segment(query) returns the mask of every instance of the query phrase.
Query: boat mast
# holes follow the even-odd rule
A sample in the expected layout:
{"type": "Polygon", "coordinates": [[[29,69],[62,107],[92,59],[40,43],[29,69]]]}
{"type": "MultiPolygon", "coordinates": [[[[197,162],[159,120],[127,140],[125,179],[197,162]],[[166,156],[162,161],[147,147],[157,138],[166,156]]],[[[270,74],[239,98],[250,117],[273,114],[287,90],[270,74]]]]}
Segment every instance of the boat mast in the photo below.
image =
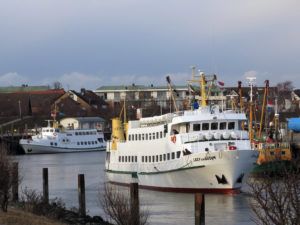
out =
{"type": "Polygon", "coordinates": [[[175,112],[178,112],[178,108],[176,104],[175,98],[173,92],[173,91],[176,92],[176,90],[172,87],[171,82],[171,80],[169,76],[166,77],[166,78],[170,92],[170,96],[173,102],[175,110],[177,111],[175,112]]]}
{"type": "Polygon", "coordinates": [[[242,86],[241,88],[242,82],[240,81],[238,81],[238,90],[240,101],[240,111],[243,112],[244,110],[243,95],[242,90],[242,86]]]}
{"type": "Polygon", "coordinates": [[[249,122],[248,128],[249,130],[249,137],[251,143],[253,139],[253,123],[252,125],[253,121],[253,85],[256,79],[256,77],[247,77],[246,79],[248,80],[250,87],[250,105],[249,122]]]}
{"type": "Polygon", "coordinates": [[[263,99],[263,103],[261,113],[260,124],[258,138],[261,138],[262,132],[263,122],[264,116],[266,109],[266,105],[269,89],[269,80],[266,80],[265,83],[264,95],[263,99]]]}
{"type": "Polygon", "coordinates": [[[207,99],[205,87],[206,87],[206,82],[204,72],[200,72],[200,79],[201,95],[201,105],[202,107],[206,107],[207,105],[207,99]]]}

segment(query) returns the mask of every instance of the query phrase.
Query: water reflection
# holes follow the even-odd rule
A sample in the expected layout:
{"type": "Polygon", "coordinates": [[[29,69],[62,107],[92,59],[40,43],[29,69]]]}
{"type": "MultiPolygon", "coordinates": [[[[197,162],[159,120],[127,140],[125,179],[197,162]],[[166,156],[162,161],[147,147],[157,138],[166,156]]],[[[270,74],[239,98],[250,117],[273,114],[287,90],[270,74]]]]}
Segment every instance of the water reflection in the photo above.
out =
{"type": "MultiPolygon", "coordinates": [[[[104,164],[105,158],[105,152],[90,152],[86,153],[73,153],[59,154],[37,155],[29,155],[15,156],[19,163],[20,173],[23,178],[21,186],[42,191],[42,168],[48,168],[49,172],[49,194],[50,198],[60,197],[66,203],[67,207],[78,207],[77,182],[77,178],[78,174],[85,174],[86,194],[87,207],[89,214],[105,216],[98,202],[98,193],[103,190],[103,184],[105,180],[104,164]]],[[[151,213],[150,224],[161,225],[171,225],[194,224],[194,198],[193,194],[171,193],[140,190],[140,201],[151,213]]],[[[205,195],[206,219],[207,224],[211,224],[236,225],[240,224],[245,225],[254,225],[250,218],[250,210],[248,205],[246,196],[242,194],[238,195],[211,195],[205,195]]],[[[128,189],[125,187],[120,188],[124,193],[128,193],[128,189]]]]}

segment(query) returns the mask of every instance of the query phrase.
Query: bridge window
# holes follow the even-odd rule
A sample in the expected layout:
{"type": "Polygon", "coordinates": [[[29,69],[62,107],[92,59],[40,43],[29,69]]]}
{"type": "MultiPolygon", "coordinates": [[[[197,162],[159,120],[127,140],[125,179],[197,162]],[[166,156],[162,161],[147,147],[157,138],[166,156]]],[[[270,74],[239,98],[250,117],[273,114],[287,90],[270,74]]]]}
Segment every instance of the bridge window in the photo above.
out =
{"type": "Polygon", "coordinates": [[[175,160],[175,152],[172,152],[171,156],[173,160],[174,158],[175,160]]]}
{"type": "Polygon", "coordinates": [[[145,134],[145,139],[148,140],[148,133],[145,134]]]}
{"type": "Polygon", "coordinates": [[[226,130],[226,122],[220,122],[220,128],[218,129],[222,130],[226,130]]]}
{"type": "Polygon", "coordinates": [[[201,124],[193,124],[193,131],[200,131],[201,129],[201,124]]]}
{"type": "Polygon", "coordinates": [[[235,122],[229,122],[228,125],[228,130],[234,130],[235,128],[235,122]]]}
{"type": "Polygon", "coordinates": [[[209,130],[209,123],[203,123],[202,126],[202,130],[209,130]]]}
{"type": "Polygon", "coordinates": [[[181,152],[179,151],[177,151],[177,158],[180,158],[181,152]]]}
{"type": "Polygon", "coordinates": [[[211,130],[217,130],[218,128],[218,123],[214,122],[215,123],[211,123],[211,130]]]}

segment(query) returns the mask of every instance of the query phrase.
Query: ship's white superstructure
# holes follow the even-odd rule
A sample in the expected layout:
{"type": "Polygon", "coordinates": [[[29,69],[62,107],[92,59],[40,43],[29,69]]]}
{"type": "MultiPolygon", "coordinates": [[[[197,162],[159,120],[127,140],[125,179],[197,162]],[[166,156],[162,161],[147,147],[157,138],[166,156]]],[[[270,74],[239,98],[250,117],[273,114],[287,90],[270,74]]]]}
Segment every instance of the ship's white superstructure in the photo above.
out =
{"type": "MultiPolygon", "coordinates": [[[[240,113],[233,111],[220,111],[219,107],[215,106],[207,106],[194,110],[190,110],[147,118],[143,118],[139,120],[129,121],[128,128],[124,134],[124,138],[118,136],[113,138],[107,145],[106,170],[109,181],[115,183],[127,185],[137,179],[140,187],[157,190],[168,191],[177,191],[192,192],[196,191],[225,193],[238,191],[241,188],[243,179],[250,171],[257,158],[257,152],[251,149],[248,132],[249,131],[243,130],[246,117],[244,113],[240,113]]],[[[123,129],[117,126],[117,130],[123,129]]]]}
{"type": "Polygon", "coordinates": [[[103,132],[100,132],[95,129],[87,129],[83,130],[71,129],[62,129],[50,127],[43,127],[39,133],[35,135],[28,139],[21,139],[19,143],[23,148],[26,153],[34,154],[35,153],[54,153],[71,152],[94,151],[105,150],[106,144],[104,137],[103,132]]]}

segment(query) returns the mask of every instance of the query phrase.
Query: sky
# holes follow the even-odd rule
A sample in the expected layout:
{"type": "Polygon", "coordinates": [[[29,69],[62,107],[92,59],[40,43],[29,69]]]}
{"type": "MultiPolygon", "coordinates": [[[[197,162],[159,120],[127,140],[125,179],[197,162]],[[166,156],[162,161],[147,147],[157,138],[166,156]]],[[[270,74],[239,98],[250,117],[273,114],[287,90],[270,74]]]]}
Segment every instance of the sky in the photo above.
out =
{"type": "Polygon", "coordinates": [[[0,86],[37,85],[51,85],[58,80],[66,90],[85,88],[93,90],[105,85],[129,85],[133,83],[143,85],[166,85],[165,78],[168,74],[175,85],[185,85],[191,76],[191,66],[196,66],[198,71],[202,71],[208,74],[217,74],[219,80],[225,82],[225,86],[236,86],[239,79],[247,86],[246,76],[257,76],[257,85],[263,85],[264,80],[269,79],[271,86],[288,80],[293,82],[294,88],[300,88],[300,0],[294,0],[183,0],[41,0],[0,0],[0,86]]]}

